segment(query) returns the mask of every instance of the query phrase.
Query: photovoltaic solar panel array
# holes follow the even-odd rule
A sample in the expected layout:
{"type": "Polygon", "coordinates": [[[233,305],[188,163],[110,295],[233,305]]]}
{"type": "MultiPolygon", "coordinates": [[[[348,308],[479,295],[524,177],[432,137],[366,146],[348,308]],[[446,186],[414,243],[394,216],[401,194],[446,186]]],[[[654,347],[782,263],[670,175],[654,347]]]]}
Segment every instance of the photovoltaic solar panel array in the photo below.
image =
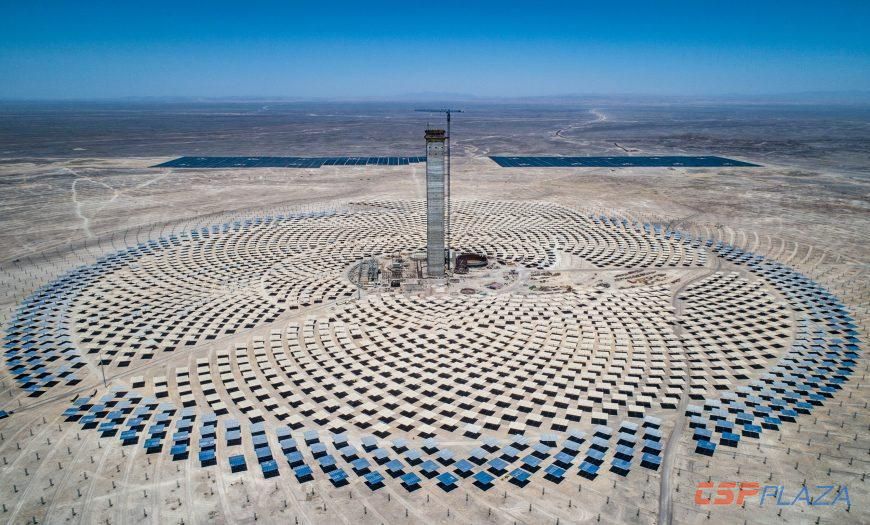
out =
{"type": "MultiPolygon", "coordinates": [[[[546,156],[536,157],[530,156],[514,157],[492,156],[491,159],[501,167],[601,167],[614,168],[637,167],[758,167],[759,165],[716,156],[624,156],[602,157],[564,157],[546,156]]],[[[181,157],[152,167],[193,168],[319,168],[323,166],[368,166],[372,165],[397,166],[426,162],[426,156],[412,156],[408,157],[181,157]]]]}
{"type": "Polygon", "coordinates": [[[492,160],[502,167],[607,167],[612,168],[635,167],[756,167],[759,165],[715,156],[624,156],[602,157],[557,157],[553,156],[543,157],[516,157],[490,156],[492,160]]]}
{"type": "Polygon", "coordinates": [[[425,162],[426,156],[413,156],[409,157],[181,157],[152,167],[197,168],[319,168],[323,166],[365,166],[370,165],[397,166],[425,162]]]}

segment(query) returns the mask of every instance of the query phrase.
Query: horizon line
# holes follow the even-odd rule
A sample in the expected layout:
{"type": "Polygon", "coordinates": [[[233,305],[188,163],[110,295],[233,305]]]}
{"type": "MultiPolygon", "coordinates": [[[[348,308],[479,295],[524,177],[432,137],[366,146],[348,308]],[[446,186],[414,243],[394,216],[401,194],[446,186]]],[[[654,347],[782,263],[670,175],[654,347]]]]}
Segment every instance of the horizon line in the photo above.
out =
{"type": "Polygon", "coordinates": [[[181,101],[190,102],[243,101],[310,102],[413,102],[438,101],[497,102],[503,101],[552,102],[560,100],[599,99],[629,100],[633,99],[672,100],[774,101],[807,102],[870,103],[870,90],[824,90],[822,91],[805,91],[758,93],[666,94],[638,93],[574,93],[527,95],[482,95],[458,93],[421,92],[384,95],[353,96],[249,95],[132,95],[93,97],[16,97],[0,96],[0,102],[44,102],[181,101]]]}

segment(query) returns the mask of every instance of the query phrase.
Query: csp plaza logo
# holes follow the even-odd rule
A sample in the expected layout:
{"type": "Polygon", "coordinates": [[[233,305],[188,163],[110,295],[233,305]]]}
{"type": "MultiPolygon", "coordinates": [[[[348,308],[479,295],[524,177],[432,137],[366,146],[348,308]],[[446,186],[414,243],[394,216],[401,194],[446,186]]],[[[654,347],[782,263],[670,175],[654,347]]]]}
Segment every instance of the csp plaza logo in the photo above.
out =
{"type": "Polygon", "coordinates": [[[811,486],[804,484],[797,488],[790,489],[784,485],[762,485],[758,482],[725,482],[698,482],[694,496],[694,502],[698,505],[704,506],[711,505],[737,505],[744,506],[756,502],[760,506],[770,505],[783,506],[805,505],[813,507],[843,505],[851,508],[851,503],[847,485],[819,485],[811,486]]]}

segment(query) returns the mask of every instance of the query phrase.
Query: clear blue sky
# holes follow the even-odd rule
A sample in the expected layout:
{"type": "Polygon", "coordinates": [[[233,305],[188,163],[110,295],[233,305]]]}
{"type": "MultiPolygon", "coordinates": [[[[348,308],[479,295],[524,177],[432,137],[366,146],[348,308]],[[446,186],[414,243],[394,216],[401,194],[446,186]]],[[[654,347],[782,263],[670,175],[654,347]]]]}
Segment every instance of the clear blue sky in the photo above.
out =
{"type": "Polygon", "coordinates": [[[489,96],[632,93],[649,94],[753,94],[837,90],[870,90],[870,1],[738,1],[696,0],[689,2],[615,0],[587,2],[435,1],[408,0],[400,2],[354,1],[281,2],[239,1],[67,1],[11,0],[0,6],[0,98],[92,98],[138,96],[201,96],[378,97],[421,92],[450,92],[489,96]]]}

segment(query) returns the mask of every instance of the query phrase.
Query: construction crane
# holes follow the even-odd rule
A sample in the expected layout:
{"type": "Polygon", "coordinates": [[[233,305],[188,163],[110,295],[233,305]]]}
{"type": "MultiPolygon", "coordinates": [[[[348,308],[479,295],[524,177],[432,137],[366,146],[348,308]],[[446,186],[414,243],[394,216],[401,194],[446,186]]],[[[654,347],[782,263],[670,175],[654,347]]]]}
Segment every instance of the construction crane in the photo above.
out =
{"type": "Polygon", "coordinates": [[[450,177],[450,169],[451,157],[450,153],[451,125],[451,117],[452,113],[463,113],[464,111],[459,109],[443,108],[425,108],[423,109],[415,109],[416,112],[437,113],[442,113],[446,114],[447,130],[447,142],[446,191],[445,200],[446,204],[445,237],[448,252],[447,263],[447,268],[450,269],[450,177]]]}

